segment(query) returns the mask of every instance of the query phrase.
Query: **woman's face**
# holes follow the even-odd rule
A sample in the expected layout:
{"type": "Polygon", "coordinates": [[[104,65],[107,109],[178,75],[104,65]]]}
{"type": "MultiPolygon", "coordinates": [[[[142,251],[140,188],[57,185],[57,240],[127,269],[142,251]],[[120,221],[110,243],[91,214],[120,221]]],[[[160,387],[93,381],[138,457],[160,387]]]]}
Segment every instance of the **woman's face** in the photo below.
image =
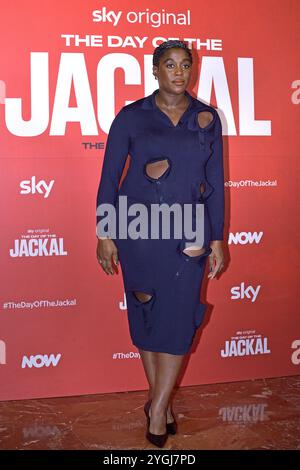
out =
{"type": "Polygon", "coordinates": [[[188,54],[183,48],[171,48],[166,50],[159,60],[159,66],[153,66],[153,72],[157,77],[160,88],[172,93],[180,93],[184,92],[188,85],[191,77],[192,68],[192,64],[188,54]]]}

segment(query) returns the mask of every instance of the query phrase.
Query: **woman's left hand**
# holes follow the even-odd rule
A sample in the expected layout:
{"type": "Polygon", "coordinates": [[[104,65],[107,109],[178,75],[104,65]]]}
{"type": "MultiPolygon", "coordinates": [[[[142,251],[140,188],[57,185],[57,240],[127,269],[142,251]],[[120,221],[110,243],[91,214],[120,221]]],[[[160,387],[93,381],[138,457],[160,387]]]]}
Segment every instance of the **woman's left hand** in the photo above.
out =
{"type": "Polygon", "coordinates": [[[222,244],[222,240],[214,240],[216,241],[211,241],[210,246],[212,248],[212,252],[209,256],[209,262],[210,272],[207,277],[212,279],[215,278],[216,274],[222,270],[224,266],[224,258],[222,244]]]}

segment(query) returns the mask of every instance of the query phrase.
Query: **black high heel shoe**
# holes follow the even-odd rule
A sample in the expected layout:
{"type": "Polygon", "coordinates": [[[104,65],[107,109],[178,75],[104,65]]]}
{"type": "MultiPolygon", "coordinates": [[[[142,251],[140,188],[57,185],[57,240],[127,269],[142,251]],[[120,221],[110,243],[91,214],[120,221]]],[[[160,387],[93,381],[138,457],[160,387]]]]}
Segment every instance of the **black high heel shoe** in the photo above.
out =
{"type": "Polygon", "coordinates": [[[173,414],[172,412],[172,415],[174,419],[174,421],[170,423],[167,423],[167,430],[168,434],[170,434],[175,435],[177,432],[177,423],[173,414]]]}
{"type": "MultiPolygon", "coordinates": [[[[171,423],[167,423],[166,426],[166,430],[168,434],[170,434],[175,435],[177,432],[177,423],[173,414],[172,412],[172,414],[174,421],[171,423]]],[[[148,400],[144,406],[144,411],[147,418],[147,423],[149,428],[150,422],[149,410],[151,405],[151,400],[148,400]]]]}
{"type": "Polygon", "coordinates": [[[147,419],[147,428],[146,437],[149,441],[150,442],[158,447],[162,448],[166,442],[168,437],[168,433],[166,430],[166,433],[162,434],[155,434],[150,432],[149,430],[150,424],[150,420],[149,411],[151,404],[151,400],[150,400],[145,404],[144,409],[147,419]]]}

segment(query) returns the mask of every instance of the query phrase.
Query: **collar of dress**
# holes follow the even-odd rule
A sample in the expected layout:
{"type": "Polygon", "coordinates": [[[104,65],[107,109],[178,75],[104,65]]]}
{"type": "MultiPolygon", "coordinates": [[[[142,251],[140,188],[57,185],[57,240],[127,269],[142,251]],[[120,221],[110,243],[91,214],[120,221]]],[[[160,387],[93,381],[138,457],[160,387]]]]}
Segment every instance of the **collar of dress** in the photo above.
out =
{"type": "MultiPolygon", "coordinates": [[[[214,111],[214,108],[211,107],[200,101],[192,96],[191,96],[189,92],[185,90],[185,94],[189,100],[189,104],[186,110],[183,114],[180,119],[181,122],[187,122],[188,126],[191,130],[200,130],[200,129],[197,123],[197,115],[199,111],[205,109],[209,108],[209,109],[214,111]]],[[[155,95],[158,93],[159,89],[155,89],[153,93],[143,98],[141,105],[142,109],[149,110],[155,110],[162,114],[162,112],[155,102],[155,95]]]]}

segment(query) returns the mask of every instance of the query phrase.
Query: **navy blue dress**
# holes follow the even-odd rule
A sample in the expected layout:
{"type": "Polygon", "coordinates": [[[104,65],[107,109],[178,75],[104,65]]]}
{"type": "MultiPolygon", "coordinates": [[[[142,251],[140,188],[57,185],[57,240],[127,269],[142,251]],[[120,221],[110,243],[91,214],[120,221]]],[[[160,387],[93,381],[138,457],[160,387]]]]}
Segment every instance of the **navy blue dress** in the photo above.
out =
{"type": "MultiPolygon", "coordinates": [[[[108,136],[97,197],[97,205],[110,202],[118,211],[120,204],[119,196],[127,196],[128,209],[134,203],[143,203],[150,210],[151,204],[192,204],[194,221],[196,204],[204,204],[204,252],[197,256],[190,256],[184,252],[185,242],[191,242],[183,234],[179,240],[172,231],[170,238],[163,238],[161,228],[158,238],[122,238],[119,234],[120,218],[116,222],[116,232],[109,232],[117,247],[126,297],[130,336],[134,345],[144,350],[180,355],[188,353],[196,332],[203,320],[207,305],[200,301],[200,290],[208,256],[211,252],[210,240],[223,240],[224,216],[224,182],[222,128],[221,121],[216,109],[193,97],[185,90],[189,105],[176,126],[157,105],[154,97],[160,89],[156,89],[153,93],[123,107],[112,122],[108,136]],[[146,169],[146,164],[161,160],[167,161],[169,167],[157,178],[152,177],[146,169]],[[211,111],[213,120],[203,129],[198,123],[199,111],[211,111]],[[119,183],[128,154],[131,158],[129,169],[119,189],[119,183]],[[142,302],[135,292],[149,293],[149,300],[142,302]]],[[[138,216],[126,213],[126,228],[138,216]]],[[[104,216],[97,213],[97,225],[104,216]]],[[[149,214],[149,235],[152,222],[149,214]]]]}

